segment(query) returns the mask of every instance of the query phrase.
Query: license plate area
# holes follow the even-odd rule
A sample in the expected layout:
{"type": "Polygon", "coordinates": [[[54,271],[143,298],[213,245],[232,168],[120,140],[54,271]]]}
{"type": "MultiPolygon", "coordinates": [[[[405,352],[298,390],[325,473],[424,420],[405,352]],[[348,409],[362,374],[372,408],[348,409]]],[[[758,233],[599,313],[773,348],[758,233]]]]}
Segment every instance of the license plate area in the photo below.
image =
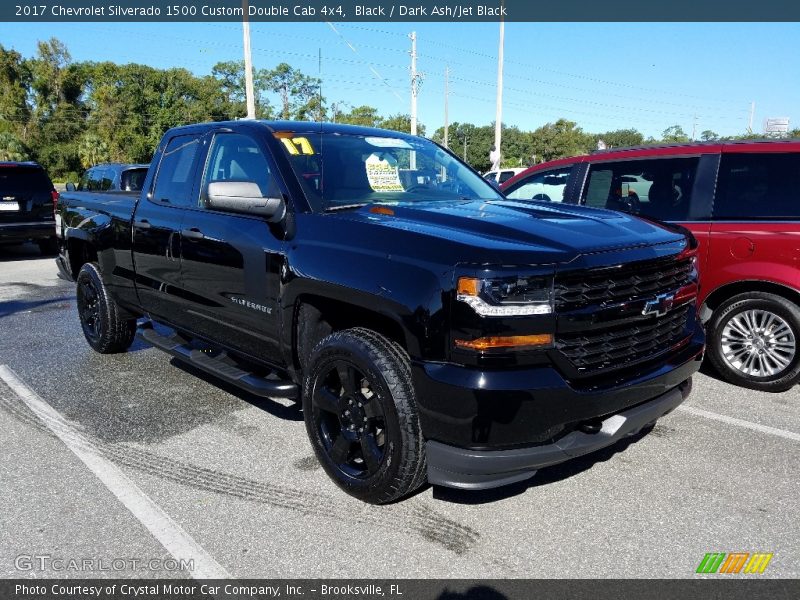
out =
{"type": "Polygon", "coordinates": [[[20,208],[19,202],[15,201],[0,201],[0,211],[11,212],[19,212],[20,208]]]}

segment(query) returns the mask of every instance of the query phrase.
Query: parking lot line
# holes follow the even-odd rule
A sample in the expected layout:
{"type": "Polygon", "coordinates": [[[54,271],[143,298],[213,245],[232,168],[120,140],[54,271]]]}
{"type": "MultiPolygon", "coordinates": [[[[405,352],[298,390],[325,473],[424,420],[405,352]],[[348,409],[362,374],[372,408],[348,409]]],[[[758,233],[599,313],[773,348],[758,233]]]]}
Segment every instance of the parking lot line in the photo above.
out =
{"type": "Polygon", "coordinates": [[[678,410],[684,411],[694,415],[726,423],[732,425],[757,431],[795,441],[800,441],[800,434],[736,418],[688,406],[679,406],[678,410]]]}
{"type": "Polygon", "coordinates": [[[185,531],[113,463],[101,456],[92,442],[78,431],[42,398],[31,389],[6,365],[0,365],[0,377],[28,408],[41,420],[43,424],[67,446],[103,484],[165,548],[177,561],[192,564],[191,574],[194,579],[206,578],[221,579],[232,576],[218,563],[185,531]]]}

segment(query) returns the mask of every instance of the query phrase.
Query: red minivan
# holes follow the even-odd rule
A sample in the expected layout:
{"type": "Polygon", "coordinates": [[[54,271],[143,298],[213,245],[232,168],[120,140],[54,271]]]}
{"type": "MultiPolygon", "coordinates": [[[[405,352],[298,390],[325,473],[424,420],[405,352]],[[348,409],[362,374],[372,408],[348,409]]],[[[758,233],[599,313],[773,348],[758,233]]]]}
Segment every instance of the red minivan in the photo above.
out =
{"type": "Polygon", "coordinates": [[[800,376],[800,167],[800,140],[745,141],[693,143],[613,149],[536,165],[501,185],[507,198],[520,201],[564,202],[623,211],[682,225],[692,231],[699,243],[700,294],[701,316],[707,327],[708,340],[707,355],[718,372],[728,381],[746,387],[768,391],[783,391],[792,387],[800,376]]]}

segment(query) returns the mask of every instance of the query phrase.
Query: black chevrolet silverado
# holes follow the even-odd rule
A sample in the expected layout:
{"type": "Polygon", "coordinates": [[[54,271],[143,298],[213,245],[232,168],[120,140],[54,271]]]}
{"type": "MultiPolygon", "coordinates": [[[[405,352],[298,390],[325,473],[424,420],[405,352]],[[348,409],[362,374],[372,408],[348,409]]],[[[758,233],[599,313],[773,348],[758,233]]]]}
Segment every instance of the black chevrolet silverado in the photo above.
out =
{"type": "Polygon", "coordinates": [[[449,151],[423,138],[383,130],[315,123],[240,121],[178,127],[165,133],[135,204],[110,193],[65,192],[58,203],[61,272],[76,281],[79,318],[88,343],[100,353],[125,352],[136,335],[177,358],[261,397],[301,400],[310,442],[328,475],[347,492],[370,503],[386,503],[411,493],[425,482],[468,489],[484,489],[524,480],[540,469],[596,450],[650,426],[685,400],[703,353],[703,332],[696,316],[695,242],[689,233],[621,213],[548,203],[508,201],[449,151]]]}

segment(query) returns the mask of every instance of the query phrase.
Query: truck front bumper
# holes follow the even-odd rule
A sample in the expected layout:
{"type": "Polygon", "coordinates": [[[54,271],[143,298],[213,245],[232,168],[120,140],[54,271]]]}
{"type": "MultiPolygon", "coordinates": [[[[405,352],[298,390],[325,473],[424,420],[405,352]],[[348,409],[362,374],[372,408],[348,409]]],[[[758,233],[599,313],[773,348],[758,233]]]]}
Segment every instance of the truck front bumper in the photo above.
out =
{"type": "Polygon", "coordinates": [[[446,363],[413,362],[412,370],[422,431],[427,441],[428,478],[431,483],[466,489],[485,489],[527,479],[538,469],[598,450],[641,428],[672,410],[687,397],[691,389],[691,378],[699,369],[703,358],[704,332],[698,325],[690,339],[659,362],[595,381],[569,381],[552,365],[510,369],[487,370],[446,363]]]}
{"type": "Polygon", "coordinates": [[[607,417],[598,423],[599,431],[592,433],[576,430],[550,444],[503,451],[485,451],[464,449],[433,441],[427,441],[428,480],[432,484],[457,488],[478,490],[502,486],[530,478],[541,468],[554,465],[610,446],[628,435],[633,434],[673,410],[687,398],[691,390],[691,378],[679,386],[660,396],[622,412],[607,417]]]}

